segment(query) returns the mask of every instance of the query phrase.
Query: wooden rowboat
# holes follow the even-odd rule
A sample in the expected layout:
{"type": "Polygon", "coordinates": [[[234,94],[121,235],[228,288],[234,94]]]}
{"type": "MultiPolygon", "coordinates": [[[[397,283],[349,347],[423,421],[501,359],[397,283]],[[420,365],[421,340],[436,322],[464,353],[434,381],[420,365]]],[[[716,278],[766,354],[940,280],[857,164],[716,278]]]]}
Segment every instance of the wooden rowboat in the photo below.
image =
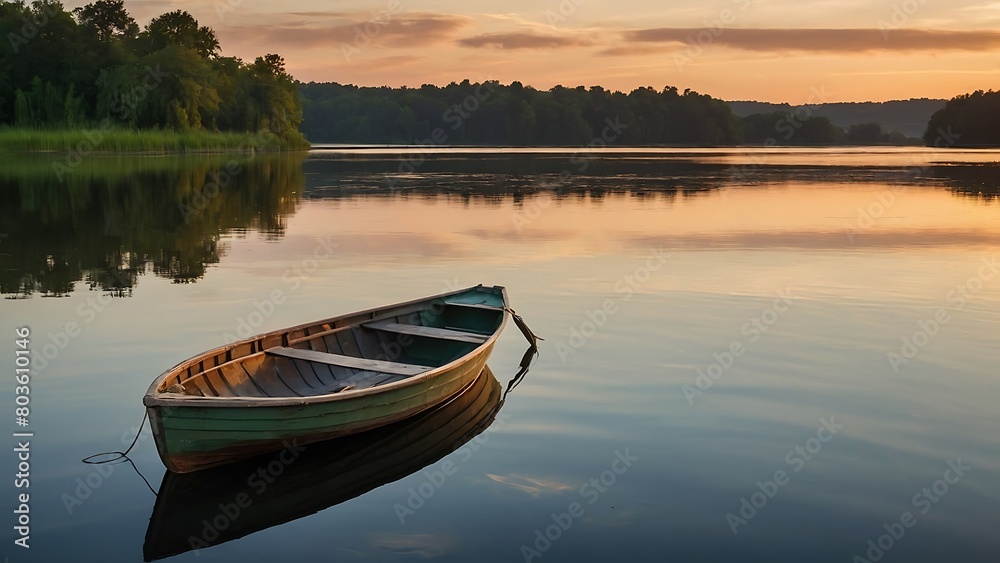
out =
{"type": "Polygon", "coordinates": [[[286,451],[261,455],[221,467],[184,475],[166,471],[158,493],[143,545],[144,561],[152,561],[192,550],[211,547],[307,516],[357,497],[385,484],[399,480],[436,462],[460,448],[490,426],[504,402],[500,384],[487,366],[483,372],[457,394],[435,407],[405,420],[370,431],[286,451]],[[268,479],[261,479],[262,469],[268,479]]]}
{"type": "MultiPolygon", "coordinates": [[[[256,336],[202,354],[181,363],[156,378],[143,398],[160,457],[168,469],[181,474],[284,448],[288,442],[306,444],[383,426],[417,414],[452,397],[481,373],[506,320],[508,301],[504,288],[479,286],[422,299],[345,315],[256,336]]],[[[526,336],[531,332],[515,317],[526,336]]]]}

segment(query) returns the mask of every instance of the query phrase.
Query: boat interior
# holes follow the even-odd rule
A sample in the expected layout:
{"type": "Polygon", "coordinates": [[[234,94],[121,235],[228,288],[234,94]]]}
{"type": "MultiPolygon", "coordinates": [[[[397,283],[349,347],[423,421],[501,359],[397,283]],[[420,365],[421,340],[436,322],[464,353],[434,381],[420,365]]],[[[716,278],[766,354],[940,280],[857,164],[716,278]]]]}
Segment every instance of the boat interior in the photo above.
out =
{"type": "Polygon", "coordinates": [[[231,350],[224,356],[216,355],[177,369],[161,383],[157,392],[195,397],[306,397],[331,394],[388,384],[421,374],[464,356],[487,341],[502,324],[504,312],[502,295],[480,292],[362,314],[269,334],[252,341],[246,353],[233,357],[231,350]]]}

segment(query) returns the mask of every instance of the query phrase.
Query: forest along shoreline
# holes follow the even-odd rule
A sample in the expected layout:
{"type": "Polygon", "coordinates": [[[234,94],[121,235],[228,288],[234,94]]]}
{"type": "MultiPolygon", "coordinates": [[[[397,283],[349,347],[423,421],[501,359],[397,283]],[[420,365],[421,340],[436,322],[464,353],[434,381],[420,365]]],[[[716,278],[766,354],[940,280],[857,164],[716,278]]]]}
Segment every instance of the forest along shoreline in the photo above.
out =
{"type": "Polygon", "coordinates": [[[0,44],[0,152],[74,151],[79,152],[185,152],[307,149],[310,145],[299,131],[303,111],[296,82],[286,70],[283,57],[271,53],[249,62],[223,55],[214,29],[201,25],[189,12],[177,10],[155,17],[142,29],[125,8],[123,0],[100,0],[69,11],[58,1],[0,3],[0,35],[8,39],[0,44]]]}

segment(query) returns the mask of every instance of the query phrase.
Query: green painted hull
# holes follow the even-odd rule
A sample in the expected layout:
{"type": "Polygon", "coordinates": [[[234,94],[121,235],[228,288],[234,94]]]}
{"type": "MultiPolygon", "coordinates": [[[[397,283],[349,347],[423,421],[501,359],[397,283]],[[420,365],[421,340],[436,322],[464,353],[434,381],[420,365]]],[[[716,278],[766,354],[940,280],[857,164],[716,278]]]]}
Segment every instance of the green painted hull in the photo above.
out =
{"type": "Polygon", "coordinates": [[[375,428],[401,420],[435,406],[457,393],[481,372],[492,349],[492,345],[480,352],[476,357],[421,384],[348,400],[297,406],[230,408],[166,407],[149,410],[155,435],[160,440],[167,457],[164,461],[168,468],[180,473],[217,465],[231,460],[282,449],[286,440],[307,444],[375,428]]]}
{"type": "MultiPolygon", "coordinates": [[[[482,371],[505,322],[502,312],[499,324],[483,344],[425,374],[378,388],[313,397],[289,397],[279,400],[209,399],[199,397],[195,400],[159,400],[154,392],[146,395],[147,410],[160,456],[167,468],[178,473],[186,473],[285,448],[287,443],[308,444],[376,428],[402,420],[436,406],[454,396],[476,379],[482,371]]],[[[386,311],[393,313],[394,308],[413,308],[415,301],[379,310],[375,313],[357,313],[344,317],[351,321],[360,315],[378,319],[386,311]]],[[[162,388],[162,381],[175,376],[187,364],[182,364],[160,377],[154,387],[162,388]]],[[[506,295],[498,287],[496,301],[501,307],[506,306],[506,295]]],[[[459,292],[450,298],[458,302],[466,297],[459,292]]],[[[220,362],[218,350],[202,356],[214,355],[216,364],[220,362]]],[[[262,341],[272,336],[255,337],[262,341]]],[[[198,366],[205,369],[203,360],[198,366]]],[[[250,352],[256,348],[251,342],[250,352]]]]}

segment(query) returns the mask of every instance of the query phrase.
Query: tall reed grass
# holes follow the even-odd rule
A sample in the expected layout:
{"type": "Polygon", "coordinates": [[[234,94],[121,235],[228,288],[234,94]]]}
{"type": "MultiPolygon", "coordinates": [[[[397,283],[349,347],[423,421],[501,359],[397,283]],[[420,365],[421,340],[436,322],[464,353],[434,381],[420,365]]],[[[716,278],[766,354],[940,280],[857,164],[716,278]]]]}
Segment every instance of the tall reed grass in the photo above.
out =
{"type": "Polygon", "coordinates": [[[90,129],[56,130],[0,127],[0,152],[76,152],[81,154],[114,153],[130,152],[137,153],[208,152],[272,150],[297,150],[309,148],[309,143],[303,138],[283,138],[271,133],[248,133],[192,131],[107,129],[96,128],[90,129]]]}

